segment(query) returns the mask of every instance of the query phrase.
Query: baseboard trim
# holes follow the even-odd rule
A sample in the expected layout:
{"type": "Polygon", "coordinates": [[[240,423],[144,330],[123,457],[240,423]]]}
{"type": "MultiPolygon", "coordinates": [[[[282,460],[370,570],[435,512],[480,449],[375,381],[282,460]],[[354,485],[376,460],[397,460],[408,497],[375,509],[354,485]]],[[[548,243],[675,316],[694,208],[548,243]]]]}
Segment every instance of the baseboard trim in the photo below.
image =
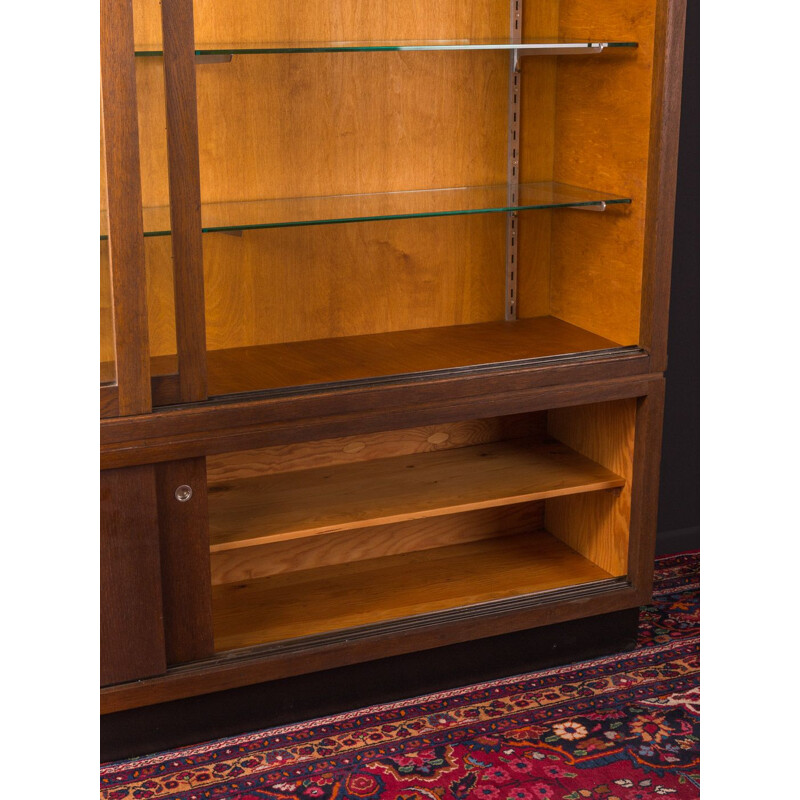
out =
{"type": "Polygon", "coordinates": [[[693,527],[663,531],[659,531],[657,535],[656,546],[656,556],[661,556],[699,550],[700,548],[700,525],[693,527]]]}

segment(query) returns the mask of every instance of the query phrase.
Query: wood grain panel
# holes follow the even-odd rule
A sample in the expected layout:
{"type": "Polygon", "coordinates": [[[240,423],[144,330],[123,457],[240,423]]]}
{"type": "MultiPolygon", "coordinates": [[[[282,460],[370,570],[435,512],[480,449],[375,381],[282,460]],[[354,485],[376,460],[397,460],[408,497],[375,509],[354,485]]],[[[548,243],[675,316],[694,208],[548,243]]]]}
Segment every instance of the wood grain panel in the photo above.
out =
{"type": "Polygon", "coordinates": [[[270,542],[424,518],[471,510],[620,487],[624,479],[559,443],[512,440],[443,451],[238,480],[210,487],[209,497],[211,552],[216,552],[270,542]]]}
{"type": "Polygon", "coordinates": [[[385,431],[311,442],[302,442],[211,456],[207,459],[208,485],[258,476],[309,469],[454,448],[513,438],[542,436],[546,427],[546,414],[539,413],[430,425],[417,428],[385,431]]]}
{"type": "MultiPolygon", "coordinates": [[[[177,345],[174,290],[171,244],[171,237],[147,237],[145,241],[145,262],[147,281],[149,344],[151,357],[177,355],[177,345]]],[[[177,360],[175,360],[175,370],[177,374],[177,360]]]]}
{"type": "Polygon", "coordinates": [[[207,333],[208,350],[503,320],[504,226],[502,215],[491,215],[320,226],[245,232],[241,238],[218,233],[204,236],[207,333]]]}
{"type": "MultiPolygon", "coordinates": [[[[202,199],[209,202],[505,183],[505,155],[507,54],[496,52],[434,52],[378,53],[326,53],[236,56],[229,63],[199,65],[196,69],[202,199]]],[[[143,197],[147,207],[168,204],[162,58],[141,58],[137,60],[137,79],[142,138],[143,197]]]]}
{"type": "MultiPolygon", "coordinates": [[[[358,0],[305,0],[300,10],[295,0],[195,0],[196,37],[198,42],[321,41],[433,38],[489,38],[506,36],[508,29],[508,0],[472,0],[468,4],[457,0],[407,0],[400,4],[391,0],[373,0],[369,4],[358,0]]],[[[159,0],[134,0],[136,44],[149,45],[160,41],[159,0]]]]}
{"type": "Polygon", "coordinates": [[[197,66],[203,202],[360,193],[503,183],[505,178],[507,54],[495,52],[371,52],[235,56],[231,63],[197,66]]]}
{"type": "Polygon", "coordinates": [[[153,465],[101,471],[100,483],[101,607],[100,624],[101,685],[105,685],[144,678],[165,672],[166,668],[162,607],[158,520],[153,465]]]}
{"type": "Polygon", "coordinates": [[[655,18],[655,3],[649,0],[607,0],[598,14],[598,5],[590,0],[560,0],[560,36],[589,37],[639,42],[639,48],[592,58],[565,57],[558,60],[556,92],[555,137],[555,173],[560,181],[580,184],[589,180],[593,188],[633,198],[633,205],[594,214],[574,210],[552,215],[551,274],[551,314],[626,345],[638,343],[641,300],[644,229],[647,201],[648,157],[655,18]]]}
{"type": "Polygon", "coordinates": [[[274,576],[240,584],[227,584],[214,588],[215,649],[222,651],[414,615],[609,578],[608,574],[544,531],[538,532],[468,543],[419,552],[274,576]]]}
{"type": "MultiPolygon", "coordinates": [[[[521,58],[520,159],[520,182],[554,181],[556,80],[558,57],[537,57],[521,58]]],[[[550,258],[552,211],[544,210],[518,215],[518,239],[517,314],[520,319],[550,314],[550,258]]],[[[523,3],[523,33],[528,38],[557,38],[559,31],[559,0],[529,0],[523,3]]],[[[579,185],[590,186],[590,180],[587,175],[579,185]]]]}
{"type": "Polygon", "coordinates": [[[290,540],[264,545],[213,553],[211,557],[211,580],[214,585],[246,581],[287,572],[306,570],[416,551],[421,551],[449,545],[537,530],[543,526],[544,503],[531,503],[499,508],[481,509],[460,514],[406,522],[316,537],[290,540]]]}
{"type": "Polygon", "coordinates": [[[166,655],[168,664],[183,663],[207,657],[213,653],[210,582],[208,515],[205,458],[183,460],[156,465],[156,481],[159,523],[161,534],[161,565],[166,655]],[[189,485],[194,493],[188,502],[179,502],[175,496],[176,487],[189,485]]]}
{"type": "Polygon", "coordinates": [[[548,429],[551,434],[570,447],[624,478],[625,484],[620,492],[597,494],[591,497],[552,500],[546,504],[546,528],[574,549],[615,576],[625,575],[627,571],[632,488],[634,443],[636,416],[636,398],[611,402],[548,411],[548,429]]]}

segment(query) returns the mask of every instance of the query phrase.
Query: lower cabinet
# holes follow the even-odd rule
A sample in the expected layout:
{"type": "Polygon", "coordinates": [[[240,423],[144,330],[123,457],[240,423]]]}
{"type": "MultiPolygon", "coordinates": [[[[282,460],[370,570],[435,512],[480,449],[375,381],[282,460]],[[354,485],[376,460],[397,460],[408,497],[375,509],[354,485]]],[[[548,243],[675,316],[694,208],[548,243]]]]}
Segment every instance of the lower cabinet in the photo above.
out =
{"type": "MultiPolygon", "coordinates": [[[[348,432],[346,436],[289,443],[114,471],[105,479],[120,482],[123,472],[148,471],[153,499],[143,536],[150,541],[146,580],[139,581],[150,611],[136,632],[156,656],[135,675],[125,671],[105,673],[104,708],[110,711],[255,683],[634,607],[647,598],[651,581],[662,383],[653,381],[649,394],[563,407],[555,394],[552,406],[503,416],[486,416],[377,431],[348,432]]],[[[123,494],[105,498],[104,520],[118,515],[123,494]]],[[[103,611],[119,615],[116,605],[103,611]]]]}

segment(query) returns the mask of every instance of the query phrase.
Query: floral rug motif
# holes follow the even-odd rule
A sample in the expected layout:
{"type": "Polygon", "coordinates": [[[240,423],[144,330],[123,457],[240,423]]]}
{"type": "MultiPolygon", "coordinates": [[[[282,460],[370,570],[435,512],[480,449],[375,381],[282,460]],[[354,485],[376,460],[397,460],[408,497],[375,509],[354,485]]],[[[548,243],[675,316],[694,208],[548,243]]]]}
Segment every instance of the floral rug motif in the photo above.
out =
{"type": "Polygon", "coordinates": [[[685,800],[699,797],[699,554],[682,554],[657,560],[654,602],[641,610],[638,648],[632,652],[495,681],[130,760],[101,766],[101,797],[105,800],[360,800],[646,800],[666,798],[685,800]]]}

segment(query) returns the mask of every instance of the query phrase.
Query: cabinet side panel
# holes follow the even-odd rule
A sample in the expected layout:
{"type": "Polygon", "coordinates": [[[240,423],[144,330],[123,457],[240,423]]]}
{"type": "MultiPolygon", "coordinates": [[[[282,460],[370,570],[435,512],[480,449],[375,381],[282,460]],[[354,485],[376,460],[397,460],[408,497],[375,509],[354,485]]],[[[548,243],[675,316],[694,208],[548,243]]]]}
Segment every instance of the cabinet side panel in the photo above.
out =
{"type": "Polygon", "coordinates": [[[143,678],[163,673],[166,669],[162,612],[161,579],[154,469],[151,465],[101,471],[101,684],[105,685],[143,678]]]}
{"type": "Polygon", "coordinates": [[[625,48],[589,58],[560,58],[557,79],[555,176],[563,183],[579,185],[590,179],[593,189],[632,198],[632,205],[608,209],[604,214],[572,210],[553,215],[552,240],[551,314],[623,345],[638,344],[639,336],[650,135],[651,90],[654,59],[656,0],[608,0],[599,14],[596,3],[585,0],[562,0],[560,4],[560,36],[639,42],[636,49],[625,48]]]}
{"type": "Polygon", "coordinates": [[[404,522],[316,537],[306,537],[263,545],[212,553],[212,581],[214,585],[247,581],[267,576],[426,550],[496,537],[505,537],[539,530],[543,525],[544,503],[538,502],[498,508],[480,509],[458,514],[404,522]]]}
{"type": "Polygon", "coordinates": [[[590,560],[614,576],[627,575],[632,486],[634,441],[636,418],[636,398],[586,406],[553,410],[548,413],[548,427],[550,434],[572,448],[626,479],[623,489],[547,500],[545,513],[545,526],[549,531],[590,560]]]}
{"type": "Polygon", "coordinates": [[[648,195],[648,211],[645,235],[645,269],[643,289],[641,344],[651,352],[653,372],[666,370],[668,318],[680,124],[684,39],[686,20],[686,0],[660,0],[656,46],[656,68],[654,72],[653,89],[654,98],[651,125],[653,140],[650,157],[648,195]]]}
{"type": "Polygon", "coordinates": [[[647,395],[639,399],[636,426],[635,459],[633,480],[636,490],[632,497],[631,514],[631,537],[628,575],[635,588],[639,590],[642,604],[650,601],[653,582],[653,566],[655,554],[661,450],[663,423],[665,384],[663,379],[654,383],[647,395]]]}
{"type": "Polygon", "coordinates": [[[206,657],[213,653],[213,636],[211,614],[211,581],[209,551],[209,531],[205,457],[164,463],[156,466],[158,509],[161,532],[161,568],[163,580],[164,623],[167,660],[170,664],[182,663],[206,657]],[[192,491],[191,499],[181,503],[176,497],[176,488],[188,485],[192,491]]]}

